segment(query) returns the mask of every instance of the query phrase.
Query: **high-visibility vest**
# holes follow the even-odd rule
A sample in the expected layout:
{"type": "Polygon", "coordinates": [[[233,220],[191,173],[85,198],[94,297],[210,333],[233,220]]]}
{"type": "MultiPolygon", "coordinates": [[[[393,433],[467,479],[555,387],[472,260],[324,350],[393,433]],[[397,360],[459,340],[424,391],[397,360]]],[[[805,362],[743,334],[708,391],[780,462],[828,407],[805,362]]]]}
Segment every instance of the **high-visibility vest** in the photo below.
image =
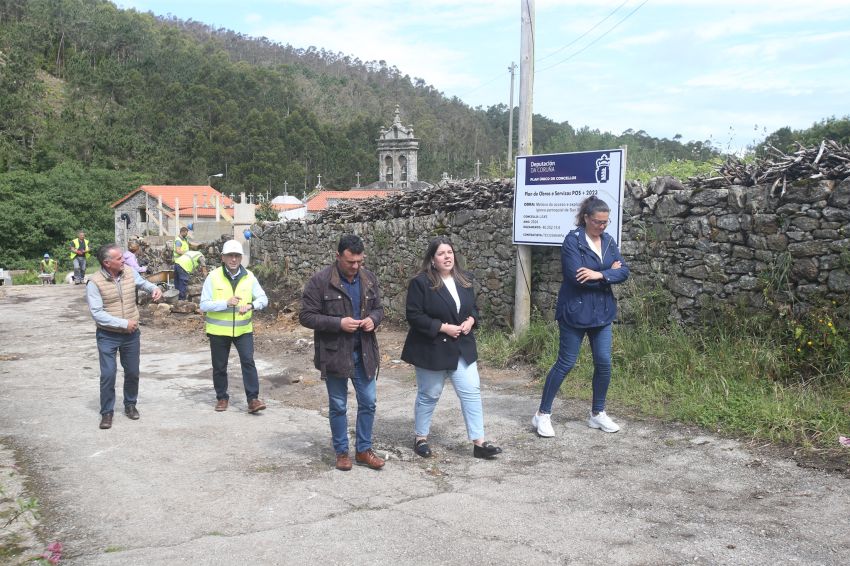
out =
{"type": "Polygon", "coordinates": [[[194,251],[188,251],[176,258],[175,263],[185,270],[188,273],[192,273],[199,264],[200,260],[203,256],[202,252],[194,251]]]}
{"type": "Polygon", "coordinates": [[[174,241],[173,254],[173,259],[176,263],[176,261],[180,255],[177,251],[178,248],[184,252],[190,249],[188,237],[184,239],[179,236],[176,236],[174,241]]]}
{"type": "Polygon", "coordinates": [[[238,310],[240,306],[249,304],[253,298],[252,291],[255,278],[249,270],[239,281],[235,289],[232,286],[230,277],[225,272],[224,267],[218,267],[209,274],[212,285],[212,301],[226,301],[235,295],[241,297],[239,304],[224,311],[209,311],[205,313],[205,332],[212,335],[237,337],[253,331],[252,322],[253,309],[249,309],[245,314],[240,314],[238,310]]]}
{"type": "MultiPolygon", "coordinates": [[[[85,253],[85,258],[87,259],[90,257],[89,240],[84,238],[83,242],[85,253]]],[[[73,249],[76,250],[80,248],[80,241],[78,237],[72,240],[73,249]]],[[[78,257],[77,254],[72,252],[69,256],[70,260],[75,258],[78,257]]]]}
{"type": "Polygon", "coordinates": [[[56,273],[57,264],[55,260],[51,258],[52,259],[46,260],[41,260],[41,273],[56,273]]]}

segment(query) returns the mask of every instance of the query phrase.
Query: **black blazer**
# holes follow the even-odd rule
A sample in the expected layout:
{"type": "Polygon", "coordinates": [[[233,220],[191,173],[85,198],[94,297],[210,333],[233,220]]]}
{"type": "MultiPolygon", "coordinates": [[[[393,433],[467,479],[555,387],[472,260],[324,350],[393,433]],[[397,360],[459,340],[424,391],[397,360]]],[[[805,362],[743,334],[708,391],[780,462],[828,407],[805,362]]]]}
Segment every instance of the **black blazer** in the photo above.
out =
{"type": "MultiPolygon", "coordinates": [[[[459,313],[456,304],[449,291],[444,285],[435,291],[431,289],[431,285],[426,274],[420,272],[409,284],[406,302],[406,318],[410,326],[401,355],[401,359],[418,367],[433,370],[453,370],[457,368],[459,358],[461,354],[468,365],[477,361],[477,349],[473,331],[466,335],[462,334],[456,339],[438,331],[443,323],[459,325],[470,316],[474,318],[476,327],[480,321],[473,288],[465,288],[457,284],[457,289],[461,304],[459,313]]],[[[471,275],[465,275],[471,279],[471,275]]]]}

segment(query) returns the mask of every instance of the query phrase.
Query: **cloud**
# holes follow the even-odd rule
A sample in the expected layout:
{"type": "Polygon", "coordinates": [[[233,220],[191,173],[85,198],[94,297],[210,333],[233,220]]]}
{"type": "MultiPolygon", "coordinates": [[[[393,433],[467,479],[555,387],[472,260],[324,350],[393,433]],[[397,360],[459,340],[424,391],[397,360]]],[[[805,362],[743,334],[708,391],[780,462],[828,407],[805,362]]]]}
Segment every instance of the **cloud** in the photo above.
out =
{"type": "Polygon", "coordinates": [[[685,86],[739,92],[783,94],[793,96],[811,94],[816,91],[813,87],[802,81],[795,80],[793,76],[783,72],[778,72],[771,69],[745,69],[726,69],[711,73],[699,75],[685,81],[685,86]]]}
{"type": "Polygon", "coordinates": [[[671,38],[672,34],[668,31],[663,31],[662,30],[640,35],[635,35],[616,40],[608,45],[611,47],[616,48],[632,47],[651,45],[661,43],[671,38]]]}
{"type": "Polygon", "coordinates": [[[244,22],[251,24],[257,24],[263,21],[263,16],[257,13],[249,13],[244,16],[244,22]]]}

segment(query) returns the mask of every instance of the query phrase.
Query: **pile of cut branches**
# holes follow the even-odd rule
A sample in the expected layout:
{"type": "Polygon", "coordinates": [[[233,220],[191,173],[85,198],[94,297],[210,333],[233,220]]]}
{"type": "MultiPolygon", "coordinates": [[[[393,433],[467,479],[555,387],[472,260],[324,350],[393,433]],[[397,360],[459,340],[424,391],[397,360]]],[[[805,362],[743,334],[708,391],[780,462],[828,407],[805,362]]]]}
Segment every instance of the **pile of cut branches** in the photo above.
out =
{"type": "Polygon", "coordinates": [[[820,145],[807,148],[798,143],[798,150],[790,154],[786,154],[772,145],[768,145],[769,157],[746,162],[734,156],[729,156],[724,164],[720,166],[715,176],[700,176],[690,178],[691,184],[696,187],[716,187],[732,185],[752,186],[757,185],[770,185],[773,197],[783,195],[789,184],[799,180],[841,180],[850,177],[850,147],[832,140],[823,140],[820,145]]]}

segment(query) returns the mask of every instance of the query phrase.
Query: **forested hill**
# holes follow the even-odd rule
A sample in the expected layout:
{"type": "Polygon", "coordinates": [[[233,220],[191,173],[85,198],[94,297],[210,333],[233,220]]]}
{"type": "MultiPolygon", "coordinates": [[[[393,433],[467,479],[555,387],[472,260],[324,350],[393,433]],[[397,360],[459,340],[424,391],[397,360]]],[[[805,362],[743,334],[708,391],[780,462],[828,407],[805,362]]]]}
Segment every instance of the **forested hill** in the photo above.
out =
{"type": "MultiPolygon", "coordinates": [[[[45,172],[58,163],[70,161],[86,166],[146,173],[155,183],[203,183],[210,174],[227,170],[226,191],[281,191],[284,179],[294,188],[315,185],[315,174],[322,173],[325,186],[348,188],[359,170],[367,183],[377,178],[374,141],[381,126],[389,124],[395,104],[400,104],[404,124],[413,124],[422,144],[419,166],[421,179],[436,181],[444,170],[455,176],[470,176],[476,159],[491,167],[501,164],[506,173],[507,105],[474,109],[383,62],[367,62],[313,48],[304,50],[209,27],[199,22],[160,18],[130,10],[121,10],[105,0],[0,0],[0,170],[23,169],[45,172]]],[[[705,141],[682,145],[676,140],[657,140],[640,131],[620,137],[535,116],[535,148],[538,153],[566,149],[599,149],[601,143],[630,144],[630,163],[638,163],[643,145],[651,153],[646,160],[664,161],[674,158],[703,158],[712,152],[705,141]]]]}
{"type": "MultiPolygon", "coordinates": [[[[31,265],[46,251],[57,255],[79,227],[98,245],[113,238],[111,203],[140,184],[206,184],[210,175],[226,172],[214,185],[225,192],[282,193],[285,180],[291,194],[315,186],[318,173],[328,188],[351,188],[359,171],[365,183],[377,180],[376,140],[380,127],[389,125],[397,103],[404,124],[413,124],[420,141],[419,178],[436,182],[444,171],[455,177],[471,177],[477,159],[483,163],[482,175],[507,175],[508,107],[472,108],[382,61],[367,62],[313,48],[304,50],[200,24],[121,9],[106,0],[0,0],[0,233],[9,234],[12,242],[0,247],[0,267],[31,265]]],[[[653,138],[641,130],[612,134],[534,115],[534,150],[539,153],[629,146],[629,169],[648,169],[674,159],[704,160],[716,153],[708,143],[653,138]]]]}

